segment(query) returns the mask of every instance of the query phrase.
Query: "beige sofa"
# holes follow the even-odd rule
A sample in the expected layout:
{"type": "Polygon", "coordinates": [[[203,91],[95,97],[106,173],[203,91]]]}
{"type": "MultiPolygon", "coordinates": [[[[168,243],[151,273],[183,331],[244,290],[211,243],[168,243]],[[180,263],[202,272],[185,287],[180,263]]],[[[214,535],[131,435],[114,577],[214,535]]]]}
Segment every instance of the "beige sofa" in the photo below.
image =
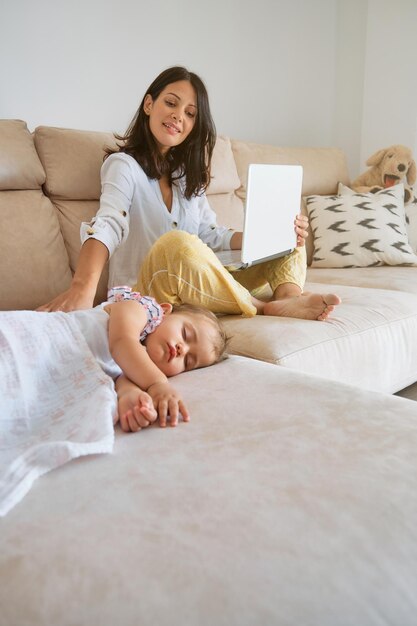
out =
{"type": "MultiPolygon", "coordinates": [[[[100,192],[99,172],[103,157],[103,146],[114,142],[110,134],[42,127],[37,128],[32,135],[22,121],[3,121],[1,128],[1,204],[4,217],[0,258],[0,309],[35,308],[66,288],[76,265],[80,245],[79,222],[91,218],[97,209],[100,192]]],[[[393,393],[413,384],[417,376],[417,268],[403,266],[356,269],[309,269],[307,290],[338,291],[344,303],[326,324],[313,324],[309,321],[257,317],[253,319],[230,318],[224,322],[232,338],[231,349],[233,353],[273,363],[369,389],[393,393]]],[[[221,223],[238,229],[242,225],[247,166],[251,162],[302,163],[304,170],[303,191],[305,195],[335,193],[338,182],[349,183],[345,157],[340,150],[329,148],[281,148],[252,144],[220,137],[217,142],[213,162],[213,179],[207,195],[221,223]]],[[[107,275],[103,275],[96,301],[105,299],[107,275]]],[[[312,255],[312,237],[308,242],[309,261],[312,255]]]]}
{"type": "MultiPolygon", "coordinates": [[[[0,521],[0,625],[171,624],[173,620],[185,625],[240,624],[330,625],[414,624],[417,609],[416,494],[417,405],[412,400],[390,395],[417,381],[417,268],[400,266],[357,269],[308,269],[308,290],[335,290],[344,300],[331,320],[322,323],[290,319],[231,317],[223,321],[232,337],[232,357],[217,366],[182,375],[175,380],[187,399],[193,417],[190,424],[164,430],[155,427],[132,437],[117,431],[114,453],[77,460],[41,478],[19,505],[0,521]]],[[[113,141],[110,134],[41,127],[30,133],[23,121],[0,121],[0,209],[2,217],[0,256],[0,309],[33,309],[68,286],[79,252],[79,223],[95,214],[100,192],[99,172],[103,145],[113,141]]],[[[281,148],[251,144],[220,137],[216,145],[209,199],[221,223],[241,227],[247,163],[252,162],[302,163],[304,170],[303,194],[334,194],[338,182],[350,182],[343,153],[335,148],[281,148]]],[[[104,276],[96,300],[105,298],[104,276]]],[[[417,399],[414,386],[401,394],[417,399]]]]}

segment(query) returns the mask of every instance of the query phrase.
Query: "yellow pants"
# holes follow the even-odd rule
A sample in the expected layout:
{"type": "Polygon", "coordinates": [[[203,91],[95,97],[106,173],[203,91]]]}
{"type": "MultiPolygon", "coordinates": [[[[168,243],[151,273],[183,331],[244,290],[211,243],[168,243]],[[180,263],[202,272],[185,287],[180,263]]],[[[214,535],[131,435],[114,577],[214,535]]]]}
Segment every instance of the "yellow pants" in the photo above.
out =
{"type": "Polygon", "coordinates": [[[280,284],[293,283],[303,289],[306,275],[306,260],[305,247],[297,248],[289,255],[235,272],[226,270],[211,249],[196,236],[183,231],[171,231],[158,239],[152,247],[141,266],[137,283],[133,288],[144,294],[153,296],[158,302],[168,302],[176,305],[186,303],[199,305],[219,314],[242,314],[248,317],[256,315],[256,308],[252,303],[251,292],[268,284],[274,291],[280,284]]]}

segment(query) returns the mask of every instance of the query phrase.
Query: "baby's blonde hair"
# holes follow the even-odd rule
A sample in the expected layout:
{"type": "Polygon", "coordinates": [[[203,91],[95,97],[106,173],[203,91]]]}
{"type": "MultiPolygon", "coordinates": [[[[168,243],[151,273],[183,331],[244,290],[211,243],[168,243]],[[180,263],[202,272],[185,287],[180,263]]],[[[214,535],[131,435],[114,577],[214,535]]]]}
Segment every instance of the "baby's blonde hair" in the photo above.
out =
{"type": "Polygon", "coordinates": [[[184,304],[180,305],[174,305],[173,308],[172,313],[183,313],[202,317],[208,320],[214,327],[217,332],[216,340],[213,346],[215,356],[215,360],[212,364],[217,363],[227,358],[227,347],[230,340],[219,320],[214,313],[205,308],[190,304],[184,304]]]}

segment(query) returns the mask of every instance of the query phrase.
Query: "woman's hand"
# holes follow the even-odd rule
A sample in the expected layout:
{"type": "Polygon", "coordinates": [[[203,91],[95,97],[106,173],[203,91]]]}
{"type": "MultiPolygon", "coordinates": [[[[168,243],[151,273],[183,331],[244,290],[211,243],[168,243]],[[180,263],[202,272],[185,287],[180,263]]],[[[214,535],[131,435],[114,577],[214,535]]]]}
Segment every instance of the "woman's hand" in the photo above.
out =
{"type": "Polygon", "coordinates": [[[179,412],[182,415],[183,421],[187,422],[190,418],[188,411],[179,393],[168,383],[156,383],[150,386],[147,391],[152,398],[154,406],[158,414],[160,426],[165,428],[167,421],[167,417],[169,416],[170,425],[175,427],[178,423],[179,412]]]}
{"type": "Polygon", "coordinates": [[[38,308],[37,311],[44,312],[60,311],[67,312],[82,309],[87,309],[92,307],[93,305],[95,293],[79,289],[79,288],[72,286],[69,289],[55,297],[54,299],[38,308]]]}
{"type": "Polygon", "coordinates": [[[242,243],[243,233],[240,231],[235,231],[232,236],[230,242],[230,246],[231,250],[236,250],[234,249],[240,250],[242,247],[242,243]]]}
{"type": "Polygon", "coordinates": [[[56,297],[54,299],[38,308],[38,311],[62,311],[67,312],[75,310],[91,308],[93,305],[98,283],[104,267],[109,255],[107,247],[99,241],[94,239],[89,239],[82,245],[78,260],[77,267],[70,288],[56,297]]]}
{"type": "Polygon", "coordinates": [[[303,246],[305,245],[305,241],[308,236],[308,229],[309,221],[307,216],[300,214],[299,213],[296,217],[294,222],[295,226],[295,231],[297,235],[297,247],[303,246]]]}

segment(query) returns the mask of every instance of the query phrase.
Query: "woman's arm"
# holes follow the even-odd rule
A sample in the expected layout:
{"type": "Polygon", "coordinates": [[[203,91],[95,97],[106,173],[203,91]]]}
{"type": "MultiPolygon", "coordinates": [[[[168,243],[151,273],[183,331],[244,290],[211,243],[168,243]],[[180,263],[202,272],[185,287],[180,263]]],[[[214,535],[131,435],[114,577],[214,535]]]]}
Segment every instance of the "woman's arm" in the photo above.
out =
{"type": "Polygon", "coordinates": [[[76,270],[70,288],[43,306],[39,307],[39,311],[68,311],[91,308],[93,304],[99,280],[109,255],[107,247],[102,243],[95,239],[88,239],[83,245],[81,249],[76,270]]]}
{"type": "Polygon", "coordinates": [[[101,178],[102,192],[100,198],[100,206],[94,219],[89,223],[81,223],[81,237],[84,242],[81,249],[76,270],[70,288],[48,303],[39,308],[40,311],[68,311],[92,307],[98,283],[105,265],[108,259],[118,247],[126,241],[129,233],[130,211],[135,185],[135,175],[133,166],[127,155],[117,153],[107,158],[101,169],[101,178]]]}

